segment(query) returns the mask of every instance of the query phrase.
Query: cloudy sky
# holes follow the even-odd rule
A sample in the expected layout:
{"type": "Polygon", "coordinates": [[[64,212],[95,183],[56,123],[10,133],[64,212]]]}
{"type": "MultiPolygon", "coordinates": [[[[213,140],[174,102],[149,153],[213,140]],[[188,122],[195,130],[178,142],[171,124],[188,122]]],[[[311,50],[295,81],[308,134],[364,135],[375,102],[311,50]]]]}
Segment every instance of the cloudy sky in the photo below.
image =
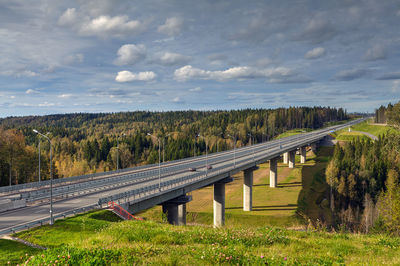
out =
{"type": "Polygon", "coordinates": [[[312,106],[316,105],[342,107],[350,111],[372,111],[380,105],[400,101],[400,2],[396,0],[286,1],[220,1],[162,0],[128,1],[106,0],[58,1],[22,0],[8,1],[0,0],[0,117],[19,115],[82,112],[109,112],[143,110],[175,110],[192,109],[199,110],[294,106],[312,106]]]}

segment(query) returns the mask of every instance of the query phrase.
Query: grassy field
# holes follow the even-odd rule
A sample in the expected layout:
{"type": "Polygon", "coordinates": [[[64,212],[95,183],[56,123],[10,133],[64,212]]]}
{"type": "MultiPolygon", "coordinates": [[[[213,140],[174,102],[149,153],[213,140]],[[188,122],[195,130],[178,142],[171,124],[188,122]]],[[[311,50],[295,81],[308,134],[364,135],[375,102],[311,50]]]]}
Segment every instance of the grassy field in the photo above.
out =
{"type": "Polygon", "coordinates": [[[359,132],[349,132],[345,131],[343,132],[339,132],[341,133],[336,136],[336,140],[345,141],[350,141],[355,139],[366,140],[370,138],[359,132]]]}
{"type": "Polygon", "coordinates": [[[398,132],[398,131],[389,126],[379,125],[373,124],[372,122],[374,121],[370,120],[369,120],[362,123],[357,124],[351,127],[354,131],[359,131],[371,133],[373,135],[378,136],[382,134],[386,134],[389,132],[398,132]]]}
{"type": "Polygon", "coordinates": [[[264,226],[244,228],[225,228],[217,229],[207,226],[173,226],[152,221],[120,221],[114,216],[106,211],[96,211],[58,221],[52,226],[43,226],[17,235],[19,237],[49,248],[45,251],[33,251],[16,243],[0,242],[1,262],[5,265],[9,260],[12,264],[43,265],[65,264],[74,265],[212,265],[218,264],[263,265],[267,264],[278,265],[321,265],[344,264],[356,265],[363,264],[400,264],[400,238],[389,237],[382,235],[368,235],[315,232],[306,232],[289,230],[276,227],[264,226]]]}
{"type": "Polygon", "coordinates": [[[278,139],[294,135],[300,134],[311,131],[311,129],[305,128],[303,129],[295,129],[286,131],[283,133],[275,137],[275,139],[278,139]]]}
{"type": "Polygon", "coordinates": [[[378,125],[373,123],[372,119],[371,119],[355,125],[351,127],[352,131],[348,133],[348,128],[338,131],[333,134],[333,136],[335,136],[337,140],[344,141],[349,141],[353,140],[357,138],[363,139],[367,139],[368,137],[361,133],[359,133],[362,132],[366,132],[378,137],[380,135],[389,133],[399,133],[399,131],[389,126],[382,125],[378,125]],[[354,132],[355,131],[361,131],[359,132],[354,132]]]}

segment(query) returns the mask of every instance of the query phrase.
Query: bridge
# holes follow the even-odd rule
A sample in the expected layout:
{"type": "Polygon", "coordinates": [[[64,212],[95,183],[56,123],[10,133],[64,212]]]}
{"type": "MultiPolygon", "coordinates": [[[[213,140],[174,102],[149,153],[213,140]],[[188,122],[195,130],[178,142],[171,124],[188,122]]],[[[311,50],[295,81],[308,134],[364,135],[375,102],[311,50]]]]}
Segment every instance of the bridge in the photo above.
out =
{"type": "Polygon", "coordinates": [[[226,151],[158,164],[144,166],[88,175],[58,179],[52,181],[52,192],[50,188],[50,180],[4,187],[0,187],[0,235],[14,232],[50,222],[49,211],[50,194],[53,198],[53,218],[57,219],[94,209],[107,208],[110,202],[114,202],[132,214],[142,211],[157,205],[162,205],[162,211],[166,214],[169,223],[178,225],[186,224],[186,204],[193,199],[187,193],[208,186],[213,186],[213,197],[214,227],[223,226],[225,222],[225,184],[232,182],[232,176],[241,171],[244,171],[243,198],[243,211],[252,211],[252,199],[253,171],[257,169],[260,164],[270,162],[270,187],[277,187],[277,163],[283,154],[283,161],[291,168],[295,168],[295,156],[297,151],[300,155],[300,163],[306,163],[306,147],[310,146],[314,150],[319,142],[332,132],[363,122],[366,118],[351,121],[345,124],[333,126],[276,140],[261,143],[226,151]]]}

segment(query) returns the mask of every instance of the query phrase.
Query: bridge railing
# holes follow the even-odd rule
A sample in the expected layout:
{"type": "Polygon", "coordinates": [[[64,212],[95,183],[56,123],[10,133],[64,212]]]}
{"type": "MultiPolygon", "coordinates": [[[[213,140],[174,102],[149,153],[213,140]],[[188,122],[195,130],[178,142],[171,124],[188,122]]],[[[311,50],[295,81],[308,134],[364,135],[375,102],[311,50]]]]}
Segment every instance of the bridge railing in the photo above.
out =
{"type": "Polygon", "coordinates": [[[116,213],[122,217],[123,219],[128,220],[133,220],[131,219],[138,220],[144,220],[142,219],[134,216],[127,211],[122,207],[116,203],[112,201],[110,202],[108,202],[108,207],[114,211],[116,213]]]}

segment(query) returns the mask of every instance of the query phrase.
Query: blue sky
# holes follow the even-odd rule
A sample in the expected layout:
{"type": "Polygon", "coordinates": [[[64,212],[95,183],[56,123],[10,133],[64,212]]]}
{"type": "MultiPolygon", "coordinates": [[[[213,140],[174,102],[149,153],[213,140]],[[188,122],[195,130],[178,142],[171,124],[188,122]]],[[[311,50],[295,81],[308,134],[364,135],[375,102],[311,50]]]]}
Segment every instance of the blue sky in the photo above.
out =
{"type": "Polygon", "coordinates": [[[400,97],[400,2],[391,0],[303,1],[167,1],[163,0],[129,1],[89,1],[52,1],[28,0],[0,1],[0,117],[79,112],[110,112],[144,110],[159,111],[193,109],[197,110],[255,108],[272,108],[284,106],[326,106],[343,107],[350,111],[372,111],[380,105],[398,101],[400,97]]]}

